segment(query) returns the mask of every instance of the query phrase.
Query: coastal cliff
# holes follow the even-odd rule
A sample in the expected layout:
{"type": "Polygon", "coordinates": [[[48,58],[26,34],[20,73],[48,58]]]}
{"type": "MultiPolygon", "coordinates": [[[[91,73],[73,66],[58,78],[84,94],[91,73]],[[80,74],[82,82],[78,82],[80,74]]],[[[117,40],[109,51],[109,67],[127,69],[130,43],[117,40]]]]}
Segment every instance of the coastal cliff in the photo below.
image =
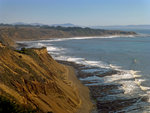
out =
{"type": "Polygon", "coordinates": [[[48,54],[46,48],[35,49],[31,49],[13,50],[4,45],[0,42],[0,96],[1,104],[7,104],[0,109],[2,112],[7,110],[13,112],[31,112],[48,113],[46,112],[53,113],[77,113],[75,112],[82,113],[87,112],[91,109],[92,105],[89,99],[89,92],[88,88],[84,86],[79,82],[75,76],[72,68],[58,63],[48,54]]]}
{"type": "Polygon", "coordinates": [[[89,113],[93,105],[92,105],[89,94],[89,89],[81,84],[79,80],[76,77],[75,72],[73,68],[59,63],[52,58],[48,53],[46,47],[40,48],[31,48],[29,49],[23,48],[20,50],[14,50],[17,45],[14,41],[23,40],[34,40],[54,38],[59,38],[81,36],[93,36],[116,35],[136,35],[136,33],[132,32],[117,31],[105,30],[95,30],[87,28],[81,28],[75,27],[71,28],[55,27],[44,27],[46,26],[41,27],[25,26],[27,27],[19,26],[2,26],[0,29],[0,112],[26,113],[35,113],[33,112],[42,113],[89,113]]]}

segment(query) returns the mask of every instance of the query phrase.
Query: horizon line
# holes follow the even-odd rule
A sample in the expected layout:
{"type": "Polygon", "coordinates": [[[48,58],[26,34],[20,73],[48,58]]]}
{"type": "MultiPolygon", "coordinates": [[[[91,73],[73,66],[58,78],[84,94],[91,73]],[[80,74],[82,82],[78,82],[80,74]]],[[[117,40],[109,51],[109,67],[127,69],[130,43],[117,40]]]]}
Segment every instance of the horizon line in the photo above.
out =
{"type": "Polygon", "coordinates": [[[80,25],[67,22],[69,23],[61,23],[47,24],[35,22],[32,23],[20,22],[6,23],[0,22],[0,24],[4,24],[15,25],[16,24],[21,25],[25,24],[26,25],[38,24],[45,25],[50,25],[48,26],[55,25],[56,24],[57,26],[57,24],[60,25],[70,24],[76,26],[81,26],[94,27],[101,27],[99,26],[103,27],[107,27],[110,26],[108,27],[115,26],[145,26],[143,25],[148,26],[150,26],[150,24],[125,24],[127,25],[121,24],[107,25],[80,25]]]}

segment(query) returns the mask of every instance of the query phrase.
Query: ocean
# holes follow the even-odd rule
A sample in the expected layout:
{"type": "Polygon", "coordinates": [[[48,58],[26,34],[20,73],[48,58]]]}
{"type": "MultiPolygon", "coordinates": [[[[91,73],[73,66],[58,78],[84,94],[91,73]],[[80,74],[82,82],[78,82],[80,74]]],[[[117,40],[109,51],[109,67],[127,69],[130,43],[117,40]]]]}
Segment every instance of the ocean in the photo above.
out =
{"type": "MultiPolygon", "coordinates": [[[[79,79],[82,81],[87,80],[95,80],[99,81],[99,82],[91,84],[84,84],[87,85],[91,85],[109,83],[116,83],[123,84],[121,88],[125,91],[123,95],[118,95],[118,97],[124,97],[122,96],[129,97],[146,96],[150,98],[149,93],[150,95],[150,29],[132,29],[132,31],[134,31],[138,33],[140,35],[136,36],[117,36],[95,37],[80,37],[70,38],[56,39],[44,40],[32,41],[18,42],[28,45],[28,47],[39,47],[46,46],[48,51],[48,53],[50,53],[54,59],[67,61],[74,62],[78,64],[82,64],[88,66],[98,67],[99,68],[88,69],[82,70],[85,72],[92,72],[99,71],[103,70],[103,71],[111,69],[122,71],[123,73],[120,75],[115,74],[115,75],[103,77],[91,76],[92,77],[83,78],[79,79]]],[[[137,103],[127,108],[124,108],[124,111],[129,112],[127,111],[134,112],[150,112],[149,103],[144,103],[137,101],[137,103]],[[132,110],[138,106],[142,108],[137,110],[132,110]]],[[[108,99],[114,99],[112,96],[108,99]]],[[[107,100],[108,98],[110,96],[107,96],[107,100]]],[[[127,29],[123,29],[126,30],[127,32],[127,29]]]]}

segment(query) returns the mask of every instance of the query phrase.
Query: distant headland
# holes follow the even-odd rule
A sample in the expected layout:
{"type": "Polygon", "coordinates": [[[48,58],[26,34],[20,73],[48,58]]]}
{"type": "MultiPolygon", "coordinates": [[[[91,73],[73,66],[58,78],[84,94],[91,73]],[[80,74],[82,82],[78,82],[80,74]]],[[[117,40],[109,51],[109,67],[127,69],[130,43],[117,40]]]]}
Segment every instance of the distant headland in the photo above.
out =
{"type": "Polygon", "coordinates": [[[2,35],[4,34],[11,38],[13,40],[37,40],[42,39],[59,38],[76,37],[98,36],[102,36],[119,35],[136,35],[136,33],[131,31],[112,30],[98,29],[94,29],[87,27],[68,27],[56,26],[42,25],[34,24],[36,25],[24,24],[0,24],[0,34],[2,35]]]}

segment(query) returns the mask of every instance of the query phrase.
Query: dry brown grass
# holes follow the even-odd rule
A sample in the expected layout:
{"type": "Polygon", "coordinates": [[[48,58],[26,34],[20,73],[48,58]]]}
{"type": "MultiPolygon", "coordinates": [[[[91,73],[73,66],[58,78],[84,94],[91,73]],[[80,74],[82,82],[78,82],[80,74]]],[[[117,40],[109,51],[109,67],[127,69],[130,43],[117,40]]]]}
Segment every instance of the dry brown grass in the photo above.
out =
{"type": "Polygon", "coordinates": [[[92,107],[88,96],[85,96],[89,93],[87,88],[82,86],[82,85],[74,76],[73,72],[67,67],[63,65],[58,63],[54,60],[52,58],[47,52],[46,48],[36,49],[25,49],[23,53],[21,53],[18,51],[14,51],[8,48],[4,48],[0,46],[0,83],[1,81],[0,87],[0,91],[4,92],[11,97],[13,97],[14,101],[18,102],[18,103],[32,106],[32,108],[36,109],[40,112],[49,112],[51,111],[55,113],[73,113],[77,112],[78,109],[82,107],[83,111],[88,111],[87,108],[83,107],[84,103],[85,101],[88,108],[92,107]],[[73,79],[67,79],[71,77],[72,75],[73,79]],[[85,97],[83,97],[84,94],[85,97]]]}

